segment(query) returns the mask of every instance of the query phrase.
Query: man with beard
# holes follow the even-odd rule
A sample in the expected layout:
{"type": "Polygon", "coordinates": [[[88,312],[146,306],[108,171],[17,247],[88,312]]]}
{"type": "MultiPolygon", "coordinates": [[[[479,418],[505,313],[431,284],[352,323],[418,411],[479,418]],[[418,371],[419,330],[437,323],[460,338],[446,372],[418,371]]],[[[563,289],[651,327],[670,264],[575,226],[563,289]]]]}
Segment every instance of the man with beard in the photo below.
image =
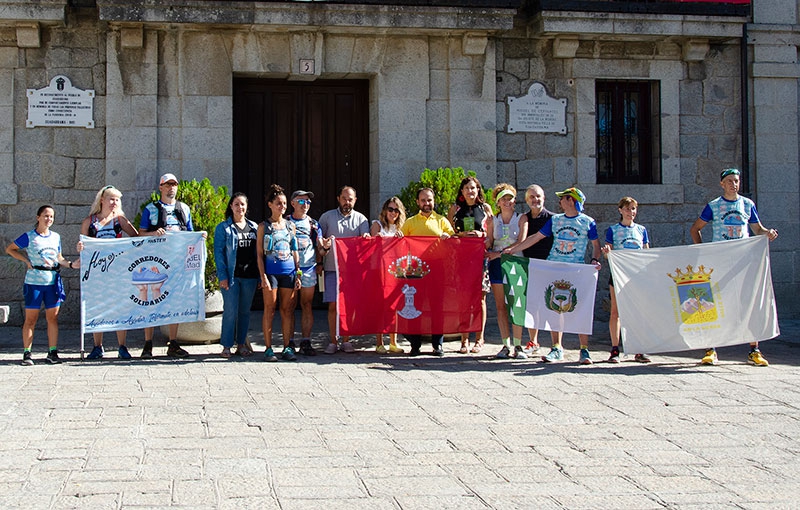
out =
{"type": "Polygon", "coordinates": [[[341,346],[336,335],[337,297],[335,258],[330,252],[335,238],[361,237],[369,237],[369,221],[364,215],[353,209],[357,199],[355,189],[349,186],[345,186],[340,189],[337,199],[340,206],[336,209],[330,210],[323,213],[318,222],[321,233],[319,254],[324,255],[324,283],[323,302],[329,303],[328,316],[330,342],[325,350],[325,354],[334,354],[340,349],[346,353],[355,352],[349,336],[341,336],[341,346]]]}
{"type": "MultiPolygon", "coordinates": [[[[401,229],[404,236],[433,236],[445,239],[456,234],[447,218],[434,212],[434,191],[427,187],[419,190],[417,201],[419,213],[406,220],[401,229]]],[[[443,333],[433,333],[432,338],[433,352],[434,356],[443,356],[443,333]]],[[[407,335],[406,336],[411,345],[410,356],[416,356],[420,354],[421,342],[421,335],[407,335]]]]}

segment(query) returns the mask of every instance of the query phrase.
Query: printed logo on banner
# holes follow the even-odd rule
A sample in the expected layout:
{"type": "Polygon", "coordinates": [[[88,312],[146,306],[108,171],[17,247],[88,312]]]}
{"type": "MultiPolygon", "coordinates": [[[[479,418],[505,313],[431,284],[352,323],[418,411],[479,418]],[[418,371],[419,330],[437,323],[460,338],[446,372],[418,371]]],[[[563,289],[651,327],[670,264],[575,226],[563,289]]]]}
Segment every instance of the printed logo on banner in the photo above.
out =
{"type": "Polygon", "coordinates": [[[185,263],[185,269],[188,271],[197,271],[201,270],[202,266],[202,258],[201,254],[197,249],[195,245],[189,245],[187,248],[187,253],[185,263]]]}
{"type": "Polygon", "coordinates": [[[562,280],[558,280],[551,283],[545,290],[545,305],[548,309],[560,314],[574,311],[578,303],[577,294],[577,290],[570,281],[562,280]]]}
{"type": "MultiPolygon", "coordinates": [[[[158,256],[152,255],[146,255],[137,259],[129,265],[128,270],[132,274],[131,283],[137,288],[137,294],[130,294],[131,301],[141,306],[151,306],[156,305],[165,299],[169,294],[169,290],[162,288],[164,284],[169,278],[170,263],[158,256]]],[[[147,239],[148,244],[166,241],[162,238],[147,239]]]]}
{"type": "MultiPolygon", "coordinates": [[[[420,258],[412,255],[409,251],[408,255],[398,258],[390,264],[387,270],[394,277],[400,279],[421,279],[431,272],[430,266],[420,258]]],[[[397,314],[401,317],[409,320],[417,318],[423,313],[415,308],[414,299],[417,289],[409,284],[405,284],[401,290],[405,297],[404,308],[397,314]]]]}
{"type": "Polygon", "coordinates": [[[675,283],[677,295],[673,294],[677,299],[672,301],[676,309],[676,317],[680,316],[680,322],[687,324],[700,324],[718,321],[718,299],[714,294],[711,283],[711,276],[713,268],[706,269],[702,264],[695,269],[692,265],[688,265],[685,272],[677,267],[675,274],[666,273],[675,283]]]}

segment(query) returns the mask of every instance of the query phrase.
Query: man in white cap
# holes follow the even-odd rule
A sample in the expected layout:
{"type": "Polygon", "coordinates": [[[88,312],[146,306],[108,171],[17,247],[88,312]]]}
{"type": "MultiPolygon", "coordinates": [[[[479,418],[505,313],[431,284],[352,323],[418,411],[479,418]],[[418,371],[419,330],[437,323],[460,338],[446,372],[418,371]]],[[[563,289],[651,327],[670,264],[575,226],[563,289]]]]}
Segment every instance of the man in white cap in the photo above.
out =
{"type": "MultiPolygon", "coordinates": [[[[185,203],[177,201],[178,179],[172,173],[166,173],[160,177],[159,184],[160,199],[147,205],[142,212],[140,224],[140,236],[162,236],[168,231],[193,231],[190,209],[185,203]]],[[[169,338],[167,352],[167,356],[179,358],[187,357],[189,353],[180,346],[177,340],[178,324],[169,324],[169,338]]],[[[145,344],[141,354],[141,358],[152,358],[152,343],[154,328],[150,327],[144,329],[145,344]]]]}

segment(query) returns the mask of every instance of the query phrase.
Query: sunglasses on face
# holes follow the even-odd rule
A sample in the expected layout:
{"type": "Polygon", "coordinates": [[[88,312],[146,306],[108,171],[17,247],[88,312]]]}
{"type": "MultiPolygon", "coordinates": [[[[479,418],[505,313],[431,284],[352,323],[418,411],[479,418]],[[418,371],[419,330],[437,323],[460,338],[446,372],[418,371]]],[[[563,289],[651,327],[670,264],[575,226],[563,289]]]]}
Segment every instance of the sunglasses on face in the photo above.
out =
{"type": "Polygon", "coordinates": [[[387,207],[387,211],[390,212],[394,213],[398,213],[400,212],[398,208],[391,207],[387,207]]]}
{"type": "Polygon", "coordinates": [[[298,199],[297,202],[300,205],[309,205],[311,204],[311,200],[309,199],[298,199]]]}

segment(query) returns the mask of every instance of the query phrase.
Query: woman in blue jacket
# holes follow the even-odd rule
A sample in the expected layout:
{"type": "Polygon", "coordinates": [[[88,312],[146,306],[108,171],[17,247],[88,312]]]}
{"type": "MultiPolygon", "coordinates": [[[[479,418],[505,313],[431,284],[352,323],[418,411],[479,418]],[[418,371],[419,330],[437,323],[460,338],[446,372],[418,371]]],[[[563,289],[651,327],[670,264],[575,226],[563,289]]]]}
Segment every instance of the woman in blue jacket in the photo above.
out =
{"type": "Polygon", "coordinates": [[[248,356],[252,355],[252,351],[246,342],[252,302],[259,280],[259,274],[256,256],[256,237],[258,225],[246,217],[248,202],[247,196],[242,192],[233,193],[226,210],[226,220],[216,225],[214,239],[214,252],[216,268],[223,299],[223,308],[222,329],[220,342],[223,347],[221,356],[229,359],[235,339],[237,346],[235,355],[248,356]]]}

